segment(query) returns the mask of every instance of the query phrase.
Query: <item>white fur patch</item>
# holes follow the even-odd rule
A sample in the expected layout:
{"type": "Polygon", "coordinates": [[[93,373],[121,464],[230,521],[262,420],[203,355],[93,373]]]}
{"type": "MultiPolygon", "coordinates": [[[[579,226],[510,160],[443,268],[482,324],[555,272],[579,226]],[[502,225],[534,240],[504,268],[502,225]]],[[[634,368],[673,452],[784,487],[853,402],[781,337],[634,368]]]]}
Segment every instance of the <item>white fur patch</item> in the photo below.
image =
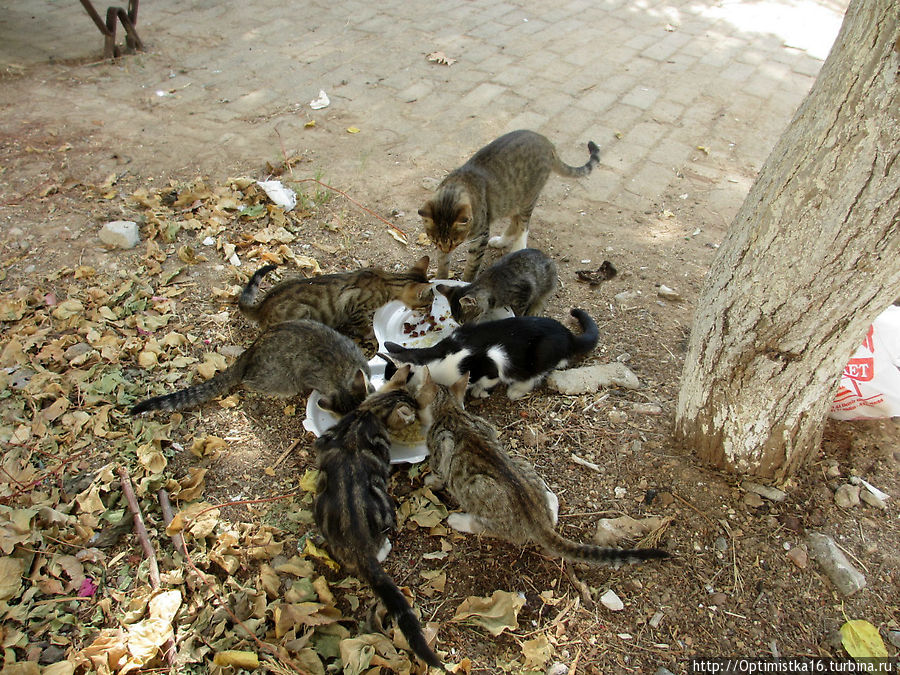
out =
{"type": "Polygon", "coordinates": [[[522,249],[526,247],[527,243],[528,231],[527,229],[523,229],[521,233],[512,243],[510,247],[510,251],[517,251],[522,249]]]}
{"type": "Polygon", "coordinates": [[[500,382],[500,378],[489,378],[483,377],[471,385],[471,392],[473,397],[478,398],[485,398],[489,396],[490,390],[500,382]]]}
{"type": "Polygon", "coordinates": [[[376,554],[376,558],[379,563],[384,562],[393,547],[389,539],[385,538],[384,542],[376,554]]]}
{"type": "Polygon", "coordinates": [[[462,375],[460,369],[460,365],[463,359],[470,355],[471,351],[467,349],[463,349],[449,355],[443,359],[431,361],[427,364],[432,378],[435,382],[442,385],[449,386],[458,381],[462,375]]]}
{"type": "Polygon", "coordinates": [[[501,345],[494,345],[488,349],[486,354],[496,366],[499,376],[500,381],[506,381],[505,374],[509,365],[509,358],[501,345]]]}
{"type": "Polygon", "coordinates": [[[551,518],[554,526],[556,526],[558,521],[559,505],[558,497],[548,489],[545,493],[545,497],[551,514],[551,518]]]}
{"type": "Polygon", "coordinates": [[[484,529],[473,515],[468,513],[451,513],[447,519],[447,523],[451,528],[460,532],[475,534],[481,533],[484,529]]]}
{"type": "Polygon", "coordinates": [[[494,236],[489,238],[488,244],[490,247],[497,248],[503,248],[507,246],[506,240],[504,236],[498,236],[494,236]]]}
{"type": "Polygon", "coordinates": [[[510,400],[518,400],[522,398],[532,391],[541,378],[540,376],[523,381],[510,384],[507,389],[507,395],[510,400]]]}

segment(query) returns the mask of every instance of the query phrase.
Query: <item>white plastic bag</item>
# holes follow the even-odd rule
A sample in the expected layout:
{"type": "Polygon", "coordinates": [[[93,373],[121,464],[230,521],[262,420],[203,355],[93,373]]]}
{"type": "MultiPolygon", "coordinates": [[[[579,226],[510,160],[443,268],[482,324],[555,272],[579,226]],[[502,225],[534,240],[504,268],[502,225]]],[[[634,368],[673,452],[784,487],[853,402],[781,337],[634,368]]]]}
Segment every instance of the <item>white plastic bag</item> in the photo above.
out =
{"type": "Polygon", "coordinates": [[[875,319],[863,342],[844,369],[837,395],[831,407],[830,417],[843,420],[900,416],[900,306],[891,306],[875,319]]]}

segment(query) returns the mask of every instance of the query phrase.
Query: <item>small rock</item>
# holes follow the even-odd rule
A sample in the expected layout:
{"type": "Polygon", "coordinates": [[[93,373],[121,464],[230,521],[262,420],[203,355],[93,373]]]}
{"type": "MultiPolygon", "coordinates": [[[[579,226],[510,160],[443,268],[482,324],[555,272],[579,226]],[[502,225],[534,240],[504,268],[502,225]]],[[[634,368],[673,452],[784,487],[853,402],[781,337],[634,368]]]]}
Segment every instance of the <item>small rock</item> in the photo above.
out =
{"type": "Polygon", "coordinates": [[[638,414],[648,414],[657,415],[662,413],[662,407],[656,404],[646,403],[632,403],[632,411],[638,414]]]}
{"type": "Polygon", "coordinates": [[[805,530],[802,521],[796,516],[792,514],[785,514],[778,517],[778,520],[785,528],[794,532],[801,533],[805,530]]]}
{"type": "Polygon", "coordinates": [[[710,604],[719,606],[723,605],[727,602],[728,596],[724,593],[718,592],[710,595],[708,599],[710,604]]]}
{"type": "Polygon", "coordinates": [[[220,354],[228,358],[236,358],[244,352],[246,348],[240,345],[226,345],[218,348],[217,350],[220,354]]]}
{"type": "Polygon", "coordinates": [[[900,649],[900,630],[888,630],[888,639],[891,644],[896,648],[900,649]]]}
{"type": "Polygon", "coordinates": [[[625,412],[613,409],[608,413],[608,417],[611,423],[616,424],[621,424],[627,421],[627,415],[625,412]]]}
{"type": "Polygon", "coordinates": [[[660,667],[655,673],[655,675],[673,675],[673,673],[667,669],[663,667],[660,667]]]}
{"type": "Polygon", "coordinates": [[[662,611],[657,611],[651,618],[648,623],[653,628],[658,628],[665,615],[662,611]]]}
{"type": "Polygon", "coordinates": [[[550,666],[546,672],[546,675],[567,675],[569,671],[569,666],[561,662],[555,662],[550,666]]]}
{"type": "Polygon", "coordinates": [[[608,609],[612,611],[620,611],[624,609],[624,604],[612,589],[608,589],[600,598],[600,602],[608,609]]]}
{"type": "Polygon", "coordinates": [[[722,552],[726,551],[728,547],[727,540],[721,536],[716,539],[714,543],[714,547],[717,551],[722,552]]]}
{"type": "Polygon", "coordinates": [[[597,391],[602,387],[616,386],[628,389],[637,389],[640,385],[638,377],[622,363],[616,362],[552,372],[547,381],[550,388],[558,392],[569,395],[583,394],[597,391]]]}
{"type": "Polygon", "coordinates": [[[614,301],[620,305],[626,305],[630,303],[640,297],[640,293],[636,291],[622,291],[614,296],[614,301]]]}
{"type": "Polygon", "coordinates": [[[679,301],[682,299],[680,294],[676,291],[672,289],[665,285],[661,284],[658,288],[657,292],[659,297],[669,300],[674,301],[679,301]]]}
{"type": "Polygon", "coordinates": [[[211,236],[207,236],[202,242],[202,245],[207,246],[213,246],[216,242],[215,238],[211,236]]]}
{"type": "Polygon", "coordinates": [[[828,466],[825,472],[826,477],[831,478],[835,478],[840,477],[841,473],[839,466],[836,464],[832,464],[828,466]]]}
{"type": "Polygon", "coordinates": [[[861,490],[859,496],[860,500],[869,505],[884,511],[887,507],[886,503],[876,495],[866,490],[861,490]]]}
{"type": "Polygon", "coordinates": [[[802,547],[792,547],[787,553],[787,555],[796,566],[801,569],[805,569],[808,562],[808,554],[802,547]]]}
{"type": "Polygon", "coordinates": [[[432,177],[426,177],[422,179],[421,184],[422,187],[427,190],[435,190],[438,186],[442,180],[432,177]]]}
{"type": "Polygon", "coordinates": [[[66,650],[55,645],[50,645],[42,651],[38,662],[42,665],[47,665],[66,660],[66,650]]]}
{"type": "Polygon", "coordinates": [[[526,427],[523,432],[523,439],[525,444],[531,447],[539,447],[541,438],[537,430],[532,427],[526,427]]]}
{"type": "Polygon", "coordinates": [[[744,495],[743,502],[747,505],[756,508],[762,507],[764,504],[763,500],[758,494],[749,492],[744,495]]]}
{"type": "Polygon", "coordinates": [[[64,353],[66,360],[71,361],[91,351],[92,347],[87,343],[82,342],[70,346],[64,353]]]}
{"type": "Polygon", "coordinates": [[[837,505],[842,508],[849,508],[859,505],[860,501],[860,487],[849,484],[844,484],[837,489],[834,496],[834,500],[837,505]]]}
{"type": "Polygon", "coordinates": [[[135,247],[140,241],[140,236],[138,227],[136,222],[132,221],[113,221],[105,224],[101,229],[99,233],[100,240],[109,247],[123,249],[130,249],[135,247]]]}
{"type": "Polygon", "coordinates": [[[772,501],[779,502],[784,501],[788,494],[777,488],[763,485],[750,481],[743,481],[741,487],[749,492],[755,493],[772,501]]]}
{"type": "Polygon", "coordinates": [[[849,596],[866,586],[866,578],[852,566],[843,553],[829,536],[819,533],[810,533],[807,537],[808,550],[821,566],[831,580],[843,595],[849,596]]]}

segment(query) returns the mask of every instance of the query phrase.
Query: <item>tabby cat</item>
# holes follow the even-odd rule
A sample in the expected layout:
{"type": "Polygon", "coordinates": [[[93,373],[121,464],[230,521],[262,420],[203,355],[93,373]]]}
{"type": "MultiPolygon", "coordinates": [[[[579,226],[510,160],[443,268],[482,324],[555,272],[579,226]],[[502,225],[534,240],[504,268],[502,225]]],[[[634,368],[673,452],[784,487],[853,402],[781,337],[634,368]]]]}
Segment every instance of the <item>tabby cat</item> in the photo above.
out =
{"type": "Polygon", "coordinates": [[[517,545],[536,543],[551,555],[578,562],[597,563],[665,558],[670,554],[660,549],[617,549],[576,542],[561,536],[555,530],[558,502],[531,465],[522,459],[509,456],[498,439],[497,432],[487,421],[464,410],[462,403],[467,385],[465,376],[449,388],[434,383],[426,371],[418,396],[422,427],[427,430],[427,443],[430,453],[429,464],[433,477],[428,480],[436,488],[445,487],[464,512],[449,515],[447,524],[459,531],[493,536],[517,545]]]}
{"type": "Polygon", "coordinates": [[[345,334],[357,337],[368,337],[372,335],[372,318],[376,309],[392,300],[400,300],[408,307],[415,309],[431,306],[434,294],[427,278],[428,256],[424,256],[406,272],[396,273],[374,268],[366,268],[353,272],[331,274],[308,278],[287,279],[274,286],[260,301],[256,299],[259,286],[264,276],[274,269],[275,265],[267,265],[258,270],[251,278],[239,298],[239,309],[249,318],[264,328],[283,321],[295,319],[311,319],[319,321],[345,334]]]}
{"type": "MultiPolygon", "coordinates": [[[[389,355],[378,354],[385,360],[428,367],[434,380],[440,384],[448,385],[454,383],[465,373],[469,374],[473,396],[486,397],[495,386],[501,382],[507,385],[507,396],[512,400],[520,399],[531,391],[553,369],[565,367],[572,359],[587,353],[596,346],[599,335],[597,325],[587,313],[580,309],[572,309],[571,313],[581,324],[582,334],[577,336],[558,321],[544,317],[517,317],[464,325],[433,346],[422,348],[406,348],[394,342],[384,343],[389,355]]],[[[393,366],[389,362],[385,372],[391,372],[393,366]]]]}
{"type": "Polygon", "coordinates": [[[435,290],[447,297],[453,318],[460,324],[477,321],[496,308],[508,307],[516,316],[539,315],[558,286],[558,276],[556,263],[539,249],[527,248],[507,254],[484,271],[470,284],[459,286],[438,284],[435,290]]]}
{"type": "Polygon", "coordinates": [[[131,415],[153,410],[178,410],[196,406],[228,393],[240,385],[251,390],[283,397],[290,397],[316,389],[323,395],[318,405],[337,414],[345,414],[357,406],[369,392],[370,368],[361,350],[353,341],[321,323],[307,320],[281,322],[268,328],[229,367],[203,382],[175,392],[141,401],[131,409],[131,415]]]}
{"type": "Polygon", "coordinates": [[[588,143],[590,158],[582,167],[569,166],[560,160],[553,145],[546,137],[528,130],[519,130],[501,136],[475,153],[465,164],[450,173],[437,188],[436,194],[417,211],[423,219],[425,231],[439,250],[437,278],[448,278],[450,253],[464,242],[470,241],[467,263],[463,277],[464,281],[472,281],[477,276],[488,240],[491,221],[509,216],[512,220],[504,235],[490,238],[490,245],[498,248],[507,247],[517,250],[526,247],[529,221],[539,195],[551,171],[569,177],[586,176],[599,161],[599,149],[592,141],[588,143]]]}
{"type": "Polygon", "coordinates": [[[390,433],[417,421],[418,403],[405,387],[409,367],[399,369],[383,387],[315,441],[315,449],[319,475],[314,506],[314,518],[334,558],[351,573],[358,575],[370,585],[397,623],[415,654],[432,666],[444,670],[440,660],[428,645],[419,622],[401,591],[380,565],[390,550],[387,534],[397,526],[394,503],[388,492],[390,465],[390,433]]]}

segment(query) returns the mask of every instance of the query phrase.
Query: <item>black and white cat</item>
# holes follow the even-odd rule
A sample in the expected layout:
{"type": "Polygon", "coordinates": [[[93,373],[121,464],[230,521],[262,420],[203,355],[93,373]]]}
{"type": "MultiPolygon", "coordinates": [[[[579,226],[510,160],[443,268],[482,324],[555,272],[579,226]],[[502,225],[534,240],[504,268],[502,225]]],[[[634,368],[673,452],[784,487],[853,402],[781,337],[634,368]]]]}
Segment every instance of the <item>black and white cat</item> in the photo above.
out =
{"type": "MultiPolygon", "coordinates": [[[[475,397],[486,397],[498,383],[507,384],[507,395],[512,401],[524,397],[552,370],[564,367],[574,358],[588,353],[597,345],[599,335],[597,325],[587,313],[580,309],[572,309],[571,314],[581,324],[582,334],[576,335],[558,321],[544,317],[525,316],[464,325],[433,346],[424,348],[405,348],[394,342],[384,343],[390,357],[383,357],[394,362],[411,364],[415,371],[426,365],[434,382],[448,386],[456,382],[465,374],[469,374],[469,387],[475,397]]],[[[394,370],[389,362],[386,376],[394,370]]]]}

